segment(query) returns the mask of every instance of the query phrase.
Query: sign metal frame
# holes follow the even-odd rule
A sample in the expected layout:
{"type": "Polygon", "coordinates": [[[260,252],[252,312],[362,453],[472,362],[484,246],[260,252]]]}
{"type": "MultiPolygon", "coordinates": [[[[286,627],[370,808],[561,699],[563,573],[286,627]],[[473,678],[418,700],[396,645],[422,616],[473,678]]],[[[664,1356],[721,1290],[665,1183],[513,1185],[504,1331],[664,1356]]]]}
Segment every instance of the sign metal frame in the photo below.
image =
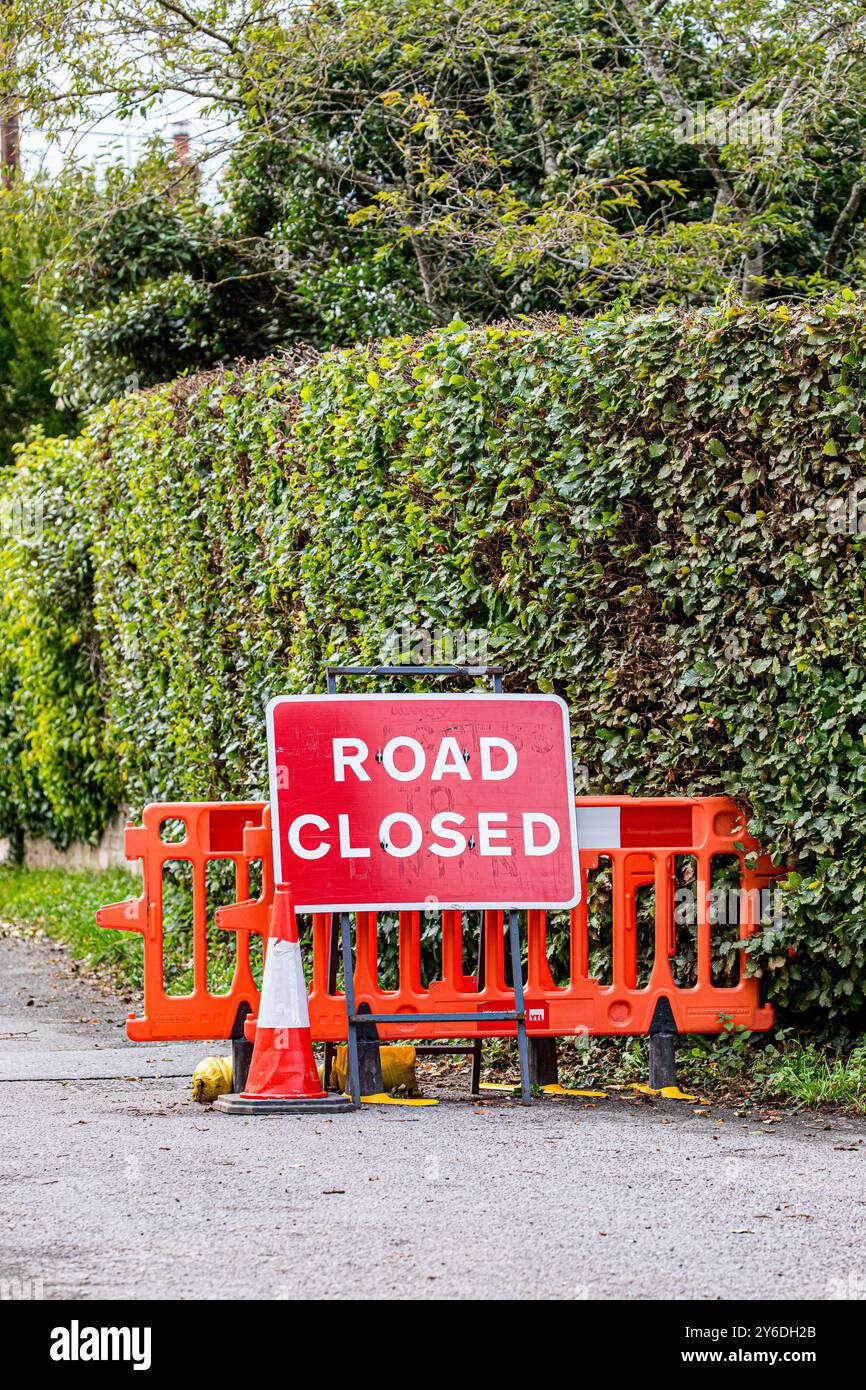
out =
{"type": "MultiPolygon", "coordinates": [[[[549,694],[506,693],[501,690],[501,679],[494,678],[494,689],[490,692],[471,691],[460,694],[445,692],[365,692],[361,694],[338,694],[335,689],[323,694],[277,696],[269,701],[266,714],[274,863],[277,879],[293,877],[282,864],[282,844],[275,727],[275,713],[278,707],[299,703],[305,704],[364,701],[372,702],[409,701],[433,702],[460,699],[482,703],[501,698],[517,706],[522,702],[542,702],[556,706],[561,710],[568,824],[567,829],[568,842],[563,838],[563,852],[570,850],[573,892],[567,899],[552,899],[537,895],[515,901],[510,895],[486,896],[477,900],[437,898],[439,910],[477,911],[492,910],[569,910],[579,904],[581,893],[578,836],[568,709],[561,697],[549,694]]],[[[297,885],[295,891],[296,910],[309,913],[401,911],[424,910],[429,907],[429,896],[420,900],[400,898],[371,902],[355,900],[308,903],[297,885]]],[[[379,674],[395,669],[401,672],[425,673],[431,669],[419,666],[398,668],[342,668],[356,673],[374,671],[379,674]]]]}
{"type": "MultiPolygon", "coordinates": [[[[388,1022],[392,1015],[358,1012],[354,1000],[354,957],[352,949],[352,912],[332,912],[328,972],[328,988],[333,992],[336,987],[336,921],[339,915],[343,964],[343,987],[346,997],[346,1042],[349,1054],[349,1084],[354,1104],[361,1105],[361,1078],[358,1030],[360,1024],[367,1026],[388,1022]]],[[[517,1029],[517,1055],[520,1060],[520,1098],[526,1106],[531,1099],[530,1062],[523,992],[523,963],[520,958],[520,919],[516,908],[509,908],[509,938],[512,949],[512,969],[514,984],[514,1010],[493,1013],[415,1013],[411,1016],[418,1023],[469,1023],[486,1016],[492,1022],[515,1022],[517,1029]]],[[[336,695],[336,676],[482,676],[492,677],[494,695],[503,695],[501,666],[327,666],[328,695],[336,695]]],[[[473,1091],[481,1082],[481,1035],[473,1041],[473,1091]]],[[[326,1087],[331,1059],[329,1047],[325,1049],[324,1069],[326,1087]]],[[[405,1022],[407,1015],[401,1013],[399,1023],[405,1022]]]]}

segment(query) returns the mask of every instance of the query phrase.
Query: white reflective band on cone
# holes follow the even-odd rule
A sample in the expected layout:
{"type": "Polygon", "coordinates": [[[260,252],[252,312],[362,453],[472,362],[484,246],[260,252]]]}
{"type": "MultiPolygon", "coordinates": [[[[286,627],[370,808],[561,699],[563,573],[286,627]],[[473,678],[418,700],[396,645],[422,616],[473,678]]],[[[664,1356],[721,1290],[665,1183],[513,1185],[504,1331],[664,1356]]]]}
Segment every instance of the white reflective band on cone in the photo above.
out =
{"type": "Polygon", "coordinates": [[[576,812],[578,844],[581,850],[617,849],[621,847],[621,807],[578,807],[576,812]]]}
{"type": "Polygon", "coordinates": [[[260,1003],[256,1019],[257,1026],[263,1028],[285,1029],[292,1028],[307,1028],[309,1024],[307,993],[299,943],[275,939],[269,944],[260,1003]]]}

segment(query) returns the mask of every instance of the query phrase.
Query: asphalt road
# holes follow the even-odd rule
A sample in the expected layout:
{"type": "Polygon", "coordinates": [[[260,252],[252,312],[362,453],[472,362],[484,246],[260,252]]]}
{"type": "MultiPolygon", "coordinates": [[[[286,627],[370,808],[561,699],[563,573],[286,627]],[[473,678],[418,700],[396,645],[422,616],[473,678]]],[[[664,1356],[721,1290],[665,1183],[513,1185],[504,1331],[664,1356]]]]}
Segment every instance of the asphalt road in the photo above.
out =
{"type": "Polygon", "coordinates": [[[48,941],[0,938],[0,1285],[32,1280],[45,1298],[451,1298],[849,1298],[866,1296],[865,1123],[827,1115],[783,1116],[773,1124],[725,1110],[612,1092],[606,1101],[544,1098],[526,1107],[497,1099],[472,1101],[466,1084],[425,1091],[447,1097],[430,1109],[370,1108],[343,1116],[240,1118],[192,1104],[189,1093],[189,1060],[210,1048],[146,1048],[125,1043],[122,1025],[128,1006],[71,972],[66,953],[48,941]]]}

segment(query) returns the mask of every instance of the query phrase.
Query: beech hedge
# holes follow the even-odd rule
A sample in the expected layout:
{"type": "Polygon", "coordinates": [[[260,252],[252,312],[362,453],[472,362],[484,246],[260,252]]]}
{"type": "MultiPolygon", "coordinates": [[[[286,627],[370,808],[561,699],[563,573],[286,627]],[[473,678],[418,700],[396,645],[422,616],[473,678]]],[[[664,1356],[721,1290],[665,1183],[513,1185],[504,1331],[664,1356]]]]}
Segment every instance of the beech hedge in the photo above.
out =
{"type": "Polygon", "coordinates": [[[0,541],[2,632],[0,639],[0,826],[92,836],[117,802],[266,795],[263,708],[270,693],[323,689],[326,662],[376,659],[395,630],[482,631],[507,670],[506,690],[556,690],[571,707],[575,757],[596,792],[732,794],[749,805],[752,827],[778,861],[791,865],[783,914],[765,923],[750,944],[750,964],[787,1015],[853,1029],[866,1008],[866,637],[864,535],[859,526],[866,413],[866,307],[853,297],[816,305],[747,307],[574,321],[553,317],[478,329],[456,322],[420,340],[397,339],[324,355],[298,354],[181,380],[108,406],[76,441],[35,439],[0,486],[0,505],[45,496],[42,534],[0,541]]]}

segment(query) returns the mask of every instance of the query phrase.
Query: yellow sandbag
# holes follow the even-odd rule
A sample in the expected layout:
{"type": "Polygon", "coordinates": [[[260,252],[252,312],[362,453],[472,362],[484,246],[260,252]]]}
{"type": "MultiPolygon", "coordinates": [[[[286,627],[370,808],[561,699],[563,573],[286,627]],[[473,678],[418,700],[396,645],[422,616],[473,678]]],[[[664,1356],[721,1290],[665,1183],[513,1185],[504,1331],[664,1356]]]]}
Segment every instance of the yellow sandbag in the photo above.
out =
{"type": "MultiPolygon", "coordinates": [[[[380,1054],[383,1082],[383,1091],[388,1092],[401,1089],[413,1097],[417,1097],[421,1094],[415,1071],[416,1049],[411,1045],[383,1045],[380,1049],[380,1054]]],[[[330,1078],[330,1087],[344,1093],[347,1089],[347,1045],[341,1045],[337,1047],[330,1078]]],[[[322,1067],[319,1071],[320,1081],[322,1078],[322,1067]]]]}
{"type": "Polygon", "coordinates": [[[192,1097],[194,1101],[202,1103],[212,1102],[220,1095],[231,1092],[232,1082],[232,1058],[211,1056],[199,1063],[195,1069],[192,1079],[192,1097]]]}

